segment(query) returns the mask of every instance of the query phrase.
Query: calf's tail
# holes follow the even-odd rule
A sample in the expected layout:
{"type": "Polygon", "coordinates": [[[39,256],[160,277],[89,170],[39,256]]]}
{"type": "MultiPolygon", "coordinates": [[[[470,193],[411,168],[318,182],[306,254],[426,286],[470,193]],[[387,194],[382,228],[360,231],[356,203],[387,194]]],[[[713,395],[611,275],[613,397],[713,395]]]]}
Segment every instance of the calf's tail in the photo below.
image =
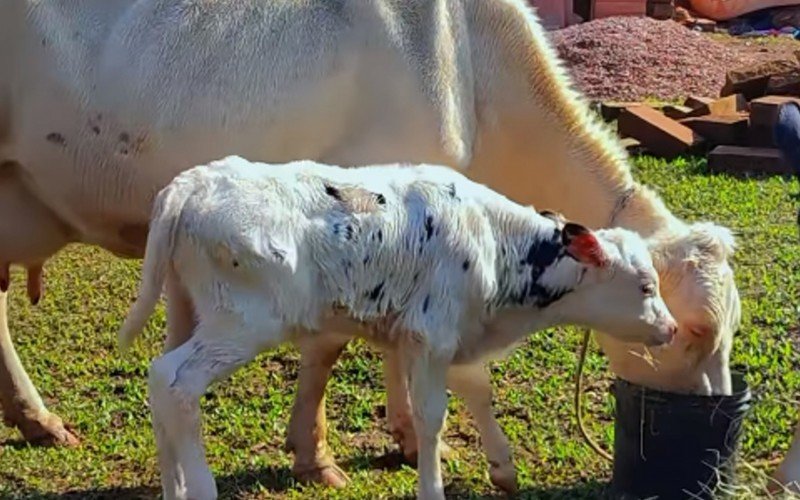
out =
{"type": "Polygon", "coordinates": [[[118,345],[121,352],[125,353],[143,329],[159,301],[166,277],[167,269],[170,264],[183,208],[192,191],[188,185],[179,182],[171,184],[160,191],[156,198],[151,218],[142,268],[142,277],[137,298],[130,310],[118,334],[118,345]]]}

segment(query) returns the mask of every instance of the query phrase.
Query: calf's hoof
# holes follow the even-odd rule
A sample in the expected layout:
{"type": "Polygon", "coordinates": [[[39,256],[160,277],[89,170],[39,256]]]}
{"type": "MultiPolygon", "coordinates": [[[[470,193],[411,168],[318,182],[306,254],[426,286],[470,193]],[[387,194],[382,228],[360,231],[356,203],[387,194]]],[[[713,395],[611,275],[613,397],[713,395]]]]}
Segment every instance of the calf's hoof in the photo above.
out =
{"type": "Polygon", "coordinates": [[[509,495],[515,494],[518,490],[516,470],[512,462],[501,465],[494,465],[490,464],[489,474],[491,482],[498,488],[509,495]]]}
{"type": "Polygon", "coordinates": [[[79,438],[65,426],[61,418],[54,414],[46,411],[43,411],[34,416],[30,417],[26,416],[18,419],[12,419],[7,423],[18,428],[26,442],[38,446],[65,446],[74,447],[80,444],[79,438]]]}
{"type": "Polygon", "coordinates": [[[343,488],[350,482],[350,478],[334,463],[329,463],[322,465],[295,466],[292,471],[292,475],[300,482],[306,484],[320,484],[335,488],[343,488]]]}

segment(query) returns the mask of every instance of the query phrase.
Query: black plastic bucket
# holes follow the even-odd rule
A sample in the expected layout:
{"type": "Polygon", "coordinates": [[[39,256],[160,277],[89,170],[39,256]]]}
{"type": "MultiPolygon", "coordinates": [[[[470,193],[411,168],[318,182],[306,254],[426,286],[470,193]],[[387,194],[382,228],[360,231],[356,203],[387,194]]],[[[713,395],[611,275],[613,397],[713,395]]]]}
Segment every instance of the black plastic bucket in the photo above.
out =
{"type": "Polygon", "coordinates": [[[735,459],[741,435],[743,421],[750,407],[751,395],[749,388],[741,373],[732,373],[733,392],[732,396],[703,396],[680,394],[653,390],[616,378],[612,388],[616,401],[613,475],[611,485],[611,495],[617,499],[712,499],[719,484],[732,484],[735,479],[735,459]]]}

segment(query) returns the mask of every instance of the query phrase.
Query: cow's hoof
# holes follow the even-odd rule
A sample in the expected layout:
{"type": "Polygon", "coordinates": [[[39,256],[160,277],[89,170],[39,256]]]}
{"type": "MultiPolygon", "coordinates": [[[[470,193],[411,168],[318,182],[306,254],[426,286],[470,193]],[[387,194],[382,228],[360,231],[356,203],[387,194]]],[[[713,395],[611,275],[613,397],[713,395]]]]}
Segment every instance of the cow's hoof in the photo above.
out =
{"type": "Polygon", "coordinates": [[[20,421],[14,423],[20,430],[26,442],[38,446],[78,446],[80,442],[79,438],[65,426],[61,418],[54,414],[46,411],[39,413],[35,418],[25,418],[20,421]]]}
{"type": "Polygon", "coordinates": [[[300,482],[306,484],[320,484],[335,488],[343,488],[349,483],[350,479],[336,464],[330,464],[315,466],[310,466],[302,468],[295,468],[292,475],[300,482]]]}
{"type": "Polygon", "coordinates": [[[490,465],[489,474],[491,482],[498,488],[510,495],[515,494],[518,489],[516,470],[513,464],[511,462],[501,465],[490,465]]]}

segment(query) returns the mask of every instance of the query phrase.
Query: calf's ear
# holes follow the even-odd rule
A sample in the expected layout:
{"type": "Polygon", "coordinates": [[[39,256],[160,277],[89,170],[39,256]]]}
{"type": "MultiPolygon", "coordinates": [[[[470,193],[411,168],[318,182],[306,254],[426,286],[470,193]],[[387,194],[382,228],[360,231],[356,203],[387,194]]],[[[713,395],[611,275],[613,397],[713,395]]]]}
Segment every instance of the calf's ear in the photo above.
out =
{"type": "Polygon", "coordinates": [[[565,217],[561,213],[546,209],[538,212],[541,216],[548,218],[552,220],[556,223],[559,228],[563,228],[567,221],[565,217]]]}
{"type": "Polygon", "coordinates": [[[567,222],[562,229],[562,242],[568,255],[581,263],[598,267],[605,267],[608,263],[608,259],[601,245],[593,233],[586,227],[575,223],[567,222]]]}

